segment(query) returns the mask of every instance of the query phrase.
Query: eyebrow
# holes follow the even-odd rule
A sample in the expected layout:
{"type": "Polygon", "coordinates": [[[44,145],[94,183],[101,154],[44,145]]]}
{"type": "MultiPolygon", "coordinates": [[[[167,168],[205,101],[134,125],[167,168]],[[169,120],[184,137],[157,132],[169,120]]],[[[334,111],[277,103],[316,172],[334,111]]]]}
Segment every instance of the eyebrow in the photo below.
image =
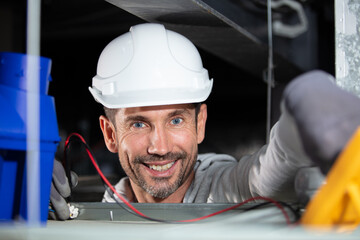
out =
{"type": "Polygon", "coordinates": [[[169,116],[170,118],[178,115],[191,115],[190,111],[187,109],[180,109],[176,110],[168,114],[168,118],[169,116]]]}
{"type": "MultiPolygon", "coordinates": [[[[125,122],[138,122],[136,121],[142,122],[146,122],[150,121],[149,118],[146,117],[142,115],[132,115],[134,116],[129,116],[125,118],[125,122]]],[[[191,115],[189,110],[187,109],[177,109],[179,110],[175,110],[169,113],[167,116],[169,118],[180,115],[191,115]]]]}
{"type": "Polygon", "coordinates": [[[148,118],[145,117],[141,115],[135,115],[133,116],[129,116],[125,118],[125,122],[144,122],[148,121],[148,118]]]}

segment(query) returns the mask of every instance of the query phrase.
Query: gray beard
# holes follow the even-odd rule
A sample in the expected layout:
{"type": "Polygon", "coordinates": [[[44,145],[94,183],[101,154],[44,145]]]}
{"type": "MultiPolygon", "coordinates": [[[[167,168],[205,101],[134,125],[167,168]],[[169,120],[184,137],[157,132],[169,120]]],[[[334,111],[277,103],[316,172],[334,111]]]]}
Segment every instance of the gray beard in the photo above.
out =
{"type": "Polygon", "coordinates": [[[168,182],[168,178],[152,178],[156,182],[156,186],[149,186],[139,172],[138,167],[137,166],[134,170],[136,174],[137,178],[136,184],[148,193],[154,197],[164,199],[174,193],[183,183],[188,176],[185,176],[186,168],[184,170],[184,161],[181,160],[187,159],[188,155],[186,152],[181,152],[179,153],[169,153],[164,156],[158,156],[154,155],[142,156],[135,158],[134,163],[138,166],[146,161],[148,163],[152,161],[157,161],[166,159],[167,160],[175,160],[173,161],[180,160],[181,168],[183,169],[183,173],[171,186],[168,182]]]}
{"type": "Polygon", "coordinates": [[[138,184],[148,193],[154,197],[157,198],[165,199],[166,198],[172,194],[182,185],[183,181],[183,177],[181,177],[177,179],[175,183],[171,185],[167,184],[167,178],[156,178],[154,179],[157,184],[155,188],[154,186],[149,186],[146,182],[139,179],[139,183],[138,184]]]}

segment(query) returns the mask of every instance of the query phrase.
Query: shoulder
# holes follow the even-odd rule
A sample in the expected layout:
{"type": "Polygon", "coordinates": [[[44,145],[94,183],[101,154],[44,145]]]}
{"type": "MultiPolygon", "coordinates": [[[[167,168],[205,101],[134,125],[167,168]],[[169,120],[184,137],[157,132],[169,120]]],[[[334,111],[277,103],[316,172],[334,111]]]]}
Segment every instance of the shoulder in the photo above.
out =
{"type": "Polygon", "coordinates": [[[196,170],[204,170],[210,167],[215,164],[217,165],[218,163],[221,164],[225,165],[229,164],[233,164],[237,163],[237,161],[233,156],[225,154],[207,153],[205,154],[199,154],[198,157],[197,161],[196,166],[195,165],[196,170]]]}
{"type": "MultiPolygon", "coordinates": [[[[133,195],[128,177],[123,177],[125,178],[121,178],[119,182],[114,186],[116,191],[123,197],[127,200],[131,200],[130,201],[133,199],[133,195]]],[[[112,196],[106,191],[105,192],[103,196],[102,202],[105,202],[112,203],[116,202],[114,198],[115,197],[118,201],[122,202],[116,195],[112,196]]]]}

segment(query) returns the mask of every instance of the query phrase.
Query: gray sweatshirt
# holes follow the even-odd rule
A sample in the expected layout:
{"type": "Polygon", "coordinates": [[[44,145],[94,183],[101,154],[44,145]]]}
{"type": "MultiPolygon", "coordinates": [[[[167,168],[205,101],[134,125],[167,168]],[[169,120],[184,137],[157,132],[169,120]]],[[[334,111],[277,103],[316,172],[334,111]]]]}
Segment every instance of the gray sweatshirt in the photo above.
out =
{"type": "MultiPolygon", "coordinates": [[[[264,146],[252,155],[244,156],[238,160],[229,155],[211,153],[198,155],[198,159],[195,165],[195,177],[191,185],[187,191],[183,200],[184,203],[235,203],[240,202],[255,196],[260,196],[273,198],[277,200],[288,201],[296,200],[294,188],[294,179],[297,171],[301,168],[313,165],[309,159],[304,153],[294,121],[290,115],[283,108],[283,113],[278,121],[273,127],[271,131],[269,144],[264,146]]],[[[126,176],[120,180],[115,186],[116,190],[126,198],[130,197],[125,195],[132,192],[129,180],[126,176]]],[[[106,191],[102,202],[116,202],[106,191]]]]}

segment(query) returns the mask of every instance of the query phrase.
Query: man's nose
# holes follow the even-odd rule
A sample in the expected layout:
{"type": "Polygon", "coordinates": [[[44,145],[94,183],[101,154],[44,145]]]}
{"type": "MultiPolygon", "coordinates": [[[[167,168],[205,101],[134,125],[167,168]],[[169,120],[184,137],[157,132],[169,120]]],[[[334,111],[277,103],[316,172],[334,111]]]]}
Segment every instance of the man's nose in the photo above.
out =
{"type": "Polygon", "coordinates": [[[161,156],[162,156],[170,152],[171,152],[172,148],[171,140],[169,136],[169,135],[164,127],[155,127],[151,132],[149,138],[149,142],[148,153],[151,154],[155,154],[161,156]]]}

